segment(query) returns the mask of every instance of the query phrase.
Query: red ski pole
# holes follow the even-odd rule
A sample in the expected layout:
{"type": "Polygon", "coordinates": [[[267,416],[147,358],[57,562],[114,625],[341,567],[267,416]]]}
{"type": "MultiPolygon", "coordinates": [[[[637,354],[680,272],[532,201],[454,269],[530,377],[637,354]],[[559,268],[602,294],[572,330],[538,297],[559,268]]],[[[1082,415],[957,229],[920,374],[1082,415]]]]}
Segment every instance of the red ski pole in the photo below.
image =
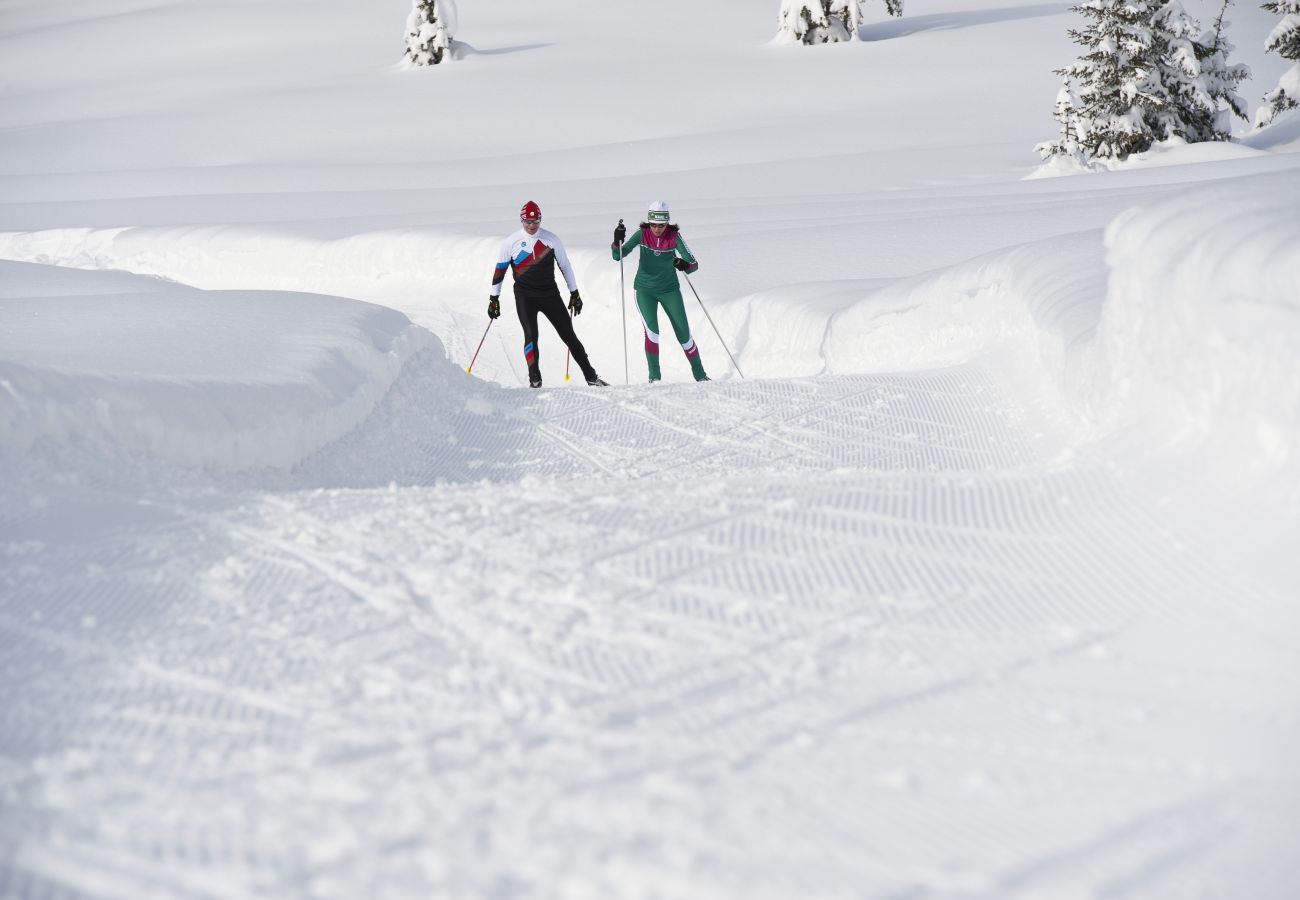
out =
{"type": "Polygon", "coordinates": [[[464,370],[469,374],[472,373],[472,368],[475,362],[492,324],[495,320],[490,318],[489,323],[468,367],[464,370]]]}

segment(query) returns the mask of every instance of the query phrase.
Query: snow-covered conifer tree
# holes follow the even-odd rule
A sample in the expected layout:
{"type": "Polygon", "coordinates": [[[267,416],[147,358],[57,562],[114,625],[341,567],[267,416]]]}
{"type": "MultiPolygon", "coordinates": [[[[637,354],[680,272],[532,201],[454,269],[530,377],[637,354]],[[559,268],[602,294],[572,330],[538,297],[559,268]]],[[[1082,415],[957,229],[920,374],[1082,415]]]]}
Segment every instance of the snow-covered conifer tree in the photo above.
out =
{"type": "Polygon", "coordinates": [[[1285,59],[1298,60],[1281,78],[1277,86],[1264,97],[1263,103],[1256,113],[1256,127],[1261,127],[1274,121],[1279,114],[1300,106],[1300,0],[1272,0],[1261,5],[1265,10],[1283,16],[1281,20],[1265,40],[1265,51],[1277,53],[1285,59]]]}
{"type": "Polygon", "coordinates": [[[856,21],[850,22],[850,7],[856,15],[857,7],[856,0],[782,0],[779,16],[779,36],[791,38],[801,44],[812,44],[854,40],[857,36],[856,21]]]}
{"type": "Polygon", "coordinates": [[[1088,0],[1071,8],[1087,20],[1083,29],[1070,29],[1068,33],[1085,51],[1072,66],[1057,71],[1070,86],[1058,99],[1058,120],[1062,122],[1062,141],[1041,143],[1036,149],[1046,158],[1064,155],[1080,155],[1084,158],[1123,159],[1132,153],[1145,151],[1158,137],[1145,113],[1162,102],[1152,90],[1158,87],[1153,56],[1155,40],[1151,21],[1152,5],[1142,0],[1088,0]],[[1069,106],[1062,107],[1062,95],[1069,106]]]}
{"type": "MultiPolygon", "coordinates": [[[[778,39],[805,44],[813,44],[857,40],[859,27],[862,20],[861,0],[782,0],[778,21],[778,39]]],[[[903,0],[884,0],[887,12],[892,15],[901,16],[903,0]]]]}
{"type": "Polygon", "coordinates": [[[1222,13],[1213,29],[1205,33],[1177,0],[1089,0],[1072,8],[1088,20],[1085,28],[1068,32],[1086,51],[1071,67],[1058,71],[1066,81],[1057,99],[1055,115],[1063,130],[1058,141],[1040,143],[1035,149],[1045,158],[1066,156],[1084,162],[1097,158],[1121,160],[1175,135],[1189,142],[1230,139],[1230,114],[1244,115],[1244,104],[1235,91],[1236,84],[1249,75],[1246,66],[1228,66],[1226,59],[1232,48],[1223,33],[1222,13]]]}
{"type": "Polygon", "coordinates": [[[1247,109],[1245,101],[1236,91],[1237,85],[1250,77],[1250,68],[1244,64],[1228,64],[1228,58],[1235,48],[1226,35],[1230,23],[1226,18],[1227,8],[1234,0],[1222,0],[1222,6],[1212,28],[1201,35],[1197,43],[1202,79],[1209,96],[1214,100],[1216,109],[1213,140],[1227,140],[1231,132],[1231,119],[1234,115],[1243,120],[1247,120],[1247,109]]]}
{"type": "Polygon", "coordinates": [[[1217,100],[1211,96],[1202,73],[1201,61],[1204,49],[1197,41],[1201,32],[1200,24],[1187,13],[1178,0],[1167,0],[1155,9],[1152,15],[1152,52],[1149,59],[1156,67],[1144,87],[1152,101],[1143,111],[1157,141],[1177,136],[1191,143],[1229,137],[1225,132],[1221,138],[1215,127],[1218,110],[1217,100]]]}
{"type": "Polygon", "coordinates": [[[1056,142],[1042,142],[1034,148],[1045,158],[1056,157],[1066,157],[1082,165],[1087,161],[1078,133],[1079,121],[1078,110],[1080,103],[1075,91],[1074,82],[1068,73],[1062,76],[1062,85],[1057,97],[1054,115],[1061,127],[1061,134],[1056,142]]]}
{"type": "Polygon", "coordinates": [[[408,68],[436,65],[446,59],[451,60],[450,51],[455,24],[455,10],[453,0],[413,0],[413,6],[406,23],[406,48],[402,64],[408,68]]]}

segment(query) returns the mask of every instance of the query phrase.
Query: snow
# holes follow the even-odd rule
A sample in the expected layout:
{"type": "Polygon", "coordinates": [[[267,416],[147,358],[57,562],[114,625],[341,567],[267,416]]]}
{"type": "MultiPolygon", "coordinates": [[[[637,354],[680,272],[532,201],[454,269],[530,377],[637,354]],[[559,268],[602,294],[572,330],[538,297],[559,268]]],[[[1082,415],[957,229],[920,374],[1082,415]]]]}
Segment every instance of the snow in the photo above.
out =
{"type": "Polygon", "coordinates": [[[1,262],[0,371],[6,391],[0,398],[0,445],[30,451],[39,440],[100,442],[184,465],[220,468],[288,467],[353,430],[373,411],[411,356],[437,339],[394,310],[339,298],[272,292],[204,292],[169,282],[118,273],[96,278],[71,269],[1,262]]]}
{"type": "MultiPolygon", "coordinates": [[[[455,65],[400,69],[407,0],[25,3],[8,4],[0,28],[0,689],[0,897],[577,897],[1290,898],[1298,880],[1292,812],[1300,798],[1300,564],[1300,141],[1294,116],[1226,145],[1163,145],[1113,170],[1044,178],[1031,147],[1053,135],[1054,70],[1074,59],[1069,4],[1007,0],[994,10],[939,0],[895,20],[868,4],[860,41],[815,47],[773,45],[776,3],[662,1],[656,8],[503,0],[459,9],[455,65]],[[543,391],[529,391],[509,303],[476,361],[495,251],[527,198],[567,245],[586,304],[575,326],[611,389],[565,380],[561,342],[542,325],[543,391]],[[627,285],[607,252],[614,222],[637,221],[650,197],[665,197],[702,264],[692,283],[747,377],[740,378],[691,291],[684,298],[712,383],[696,385],[676,347],[664,348],[665,383],[649,386],[627,285]],[[673,87],[658,107],[642,91],[648,72],[673,87]]],[[[1240,92],[1254,104],[1288,64],[1261,51],[1275,16],[1234,7],[1231,39],[1256,75],[1240,92]]],[[[1218,4],[1185,3],[1205,24],[1218,4]]]]}

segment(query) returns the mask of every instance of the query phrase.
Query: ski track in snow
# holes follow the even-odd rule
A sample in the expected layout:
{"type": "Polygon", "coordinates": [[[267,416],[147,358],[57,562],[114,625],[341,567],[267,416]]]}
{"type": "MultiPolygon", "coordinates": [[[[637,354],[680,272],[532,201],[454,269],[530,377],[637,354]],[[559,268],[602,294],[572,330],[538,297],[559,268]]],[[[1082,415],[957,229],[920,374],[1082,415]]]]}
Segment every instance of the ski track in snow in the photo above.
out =
{"type": "MultiPolygon", "coordinates": [[[[1079,883],[1090,894],[1195,896],[1216,878],[1247,884],[1251,873],[1223,865],[1214,848],[1276,834],[1297,785],[1242,765],[1284,750],[1251,745],[1278,708],[1221,706],[1215,697],[1269,696],[1277,658],[1206,658],[1199,642],[1257,636],[1232,608],[1281,605],[1263,589],[1250,593],[1098,459],[1052,466],[1057,446],[980,363],[927,373],[530,392],[472,382],[457,409],[437,392],[451,364],[429,351],[413,360],[366,425],[266,488],[159,488],[138,503],[133,526],[61,543],[9,542],[1,572],[2,757],[40,760],[36,771],[0,767],[0,896],[113,896],[381,895],[420,888],[438,895],[1030,897],[1041,884],[1079,883]],[[1150,653],[1152,629],[1171,634],[1161,654],[1150,653]],[[1076,807],[1064,827],[1054,803],[1076,807]]],[[[106,481],[94,493],[109,510],[133,506],[106,481]]],[[[62,502],[57,479],[46,480],[45,511],[62,502]]],[[[1293,738],[1300,723],[1292,711],[1280,725],[1293,738]]],[[[11,505],[3,530],[23,533],[11,505]]],[[[1280,659],[1296,648],[1265,638],[1280,659]]]]}

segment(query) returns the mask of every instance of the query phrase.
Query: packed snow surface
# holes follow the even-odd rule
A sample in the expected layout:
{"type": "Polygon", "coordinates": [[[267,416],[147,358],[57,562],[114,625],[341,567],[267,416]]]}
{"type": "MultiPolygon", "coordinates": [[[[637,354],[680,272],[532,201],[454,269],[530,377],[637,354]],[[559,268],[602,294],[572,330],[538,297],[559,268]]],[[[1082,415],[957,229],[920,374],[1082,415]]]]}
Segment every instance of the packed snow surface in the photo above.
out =
{"type": "MultiPolygon", "coordinates": [[[[909,2],[905,18],[864,21],[860,41],[812,49],[774,44],[777,10],[744,0],[460,4],[454,62],[410,72],[399,67],[409,0],[15,1],[0,11],[0,897],[1051,898],[1292,899],[1300,882],[1300,562],[1300,113],[1225,145],[1162,145],[1108,173],[1039,168],[1029,148],[1051,135],[1057,69],[1073,59],[1069,2],[909,2]],[[487,290],[497,249],[529,198],[566,243],[587,306],[574,325],[610,388],[588,388],[548,324],[540,332],[543,390],[529,391],[514,309],[487,328],[487,290]],[[631,286],[636,264],[610,261],[611,229],[665,197],[702,265],[682,290],[710,382],[697,385],[665,326],[662,384],[649,385],[631,286]]],[[[1276,18],[1248,4],[1229,12],[1250,98],[1270,90],[1288,64],[1260,49],[1276,18]]],[[[1220,4],[1185,2],[1206,23],[1220,4]]]]}

